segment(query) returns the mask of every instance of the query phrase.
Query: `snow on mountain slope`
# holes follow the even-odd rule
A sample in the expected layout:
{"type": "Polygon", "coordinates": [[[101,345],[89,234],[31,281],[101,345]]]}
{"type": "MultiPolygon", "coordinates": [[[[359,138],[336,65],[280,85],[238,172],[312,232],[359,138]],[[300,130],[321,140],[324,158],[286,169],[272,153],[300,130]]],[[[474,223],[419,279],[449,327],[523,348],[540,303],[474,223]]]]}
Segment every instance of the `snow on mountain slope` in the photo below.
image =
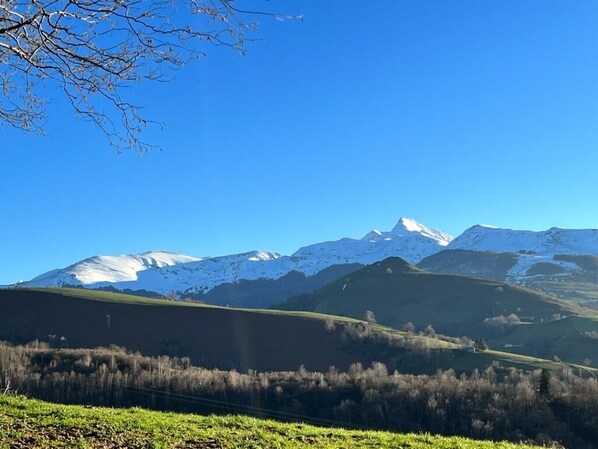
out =
{"type": "Polygon", "coordinates": [[[545,264],[549,264],[556,267],[560,267],[563,271],[559,276],[569,276],[573,272],[578,270],[579,268],[575,263],[564,261],[554,260],[552,256],[546,255],[538,255],[522,254],[518,259],[516,264],[507,272],[505,282],[510,283],[517,283],[522,281],[529,277],[530,269],[536,265],[544,263],[545,264]]]}
{"type": "Polygon", "coordinates": [[[370,264],[392,256],[398,256],[413,264],[444,249],[464,249],[477,251],[510,252],[520,253],[517,262],[506,275],[508,280],[528,278],[530,267],[542,262],[560,266],[565,274],[573,270],[574,264],[551,261],[553,254],[598,254],[598,230],[567,230],[555,228],[540,232],[511,230],[479,225],[470,228],[454,240],[446,233],[423,225],[410,218],[401,218],[391,231],[386,232],[373,230],[360,239],[345,238],[340,240],[320,243],[304,247],[290,256],[260,251],[217,257],[198,258],[162,251],[120,256],[95,256],[62,269],[51,271],[19,285],[26,286],[85,286],[90,288],[113,287],[117,289],[145,290],[163,294],[174,292],[192,293],[207,292],[218,285],[237,282],[241,280],[278,279],[294,270],[312,276],[324,269],[335,265],[352,264],[370,264]]]}
{"type": "Polygon", "coordinates": [[[206,292],[216,286],[241,280],[277,279],[294,270],[309,276],[333,265],[356,263],[367,264],[382,260],[390,256],[399,256],[410,262],[415,262],[442,249],[450,243],[452,237],[442,232],[422,225],[411,219],[402,218],[390,232],[372,231],[360,240],[347,238],[336,241],[320,243],[302,248],[291,256],[282,256],[276,253],[256,251],[240,254],[218,257],[197,258],[166,252],[152,252],[136,255],[114,256],[96,256],[82,261],[63,269],[50,271],[20,286],[47,286],[82,285],[92,288],[111,286],[118,289],[145,290],[166,294],[173,292],[206,292]]]}
{"type": "Polygon", "coordinates": [[[427,227],[410,218],[402,217],[391,232],[396,235],[404,235],[405,232],[418,233],[425,237],[438,241],[441,246],[445,246],[453,240],[453,237],[448,234],[436,229],[427,227]]]}
{"type": "Polygon", "coordinates": [[[276,253],[259,251],[226,256],[205,258],[194,261],[141,272],[137,280],[133,281],[121,282],[113,286],[119,289],[141,289],[166,294],[174,291],[179,292],[205,292],[218,285],[236,282],[242,279],[248,280],[265,279],[277,279],[285,275],[294,268],[287,257],[276,253]]]}
{"type": "Polygon", "coordinates": [[[442,250],[453,238],[447,234],[420,224],[410,218],[401,218],[395,227],[389,232],[383,232],[376,230],[372,230],[361,239],[353,239],[347,238],[336,241],[320,243],[301,248],[291,256],[291,260],[296,264],[297,270],[309,275],[314,274],[328,266],[352,263],[370,264],[384,259],[391,256],[398,256],[411,263],[415,263],[423,258],[442,250]]]}
{"type": "Polygon", "coordinates": [[[598,255],[598,229],[588,229],[572,230],[557,228],[537,232],[531,231],[496,228],[482,225],[477,225],[468,229],[449,244],[447,249],[464,249],[480,251],[507,252],[530,252],[540,255],[571,254],[587,254],[598,255]]]}
{"type": "Polygon", "coordinates": [[[162,251],[152,251],[140,254],[113,256],[95,256],[76,263],[63,269],[55,270],[45,273],[21,285],[39,286],[84,285],[91,285],[101,283],[107,284],[137,280],[140,273],[146,270],[170,266],[200,260],[196,258],[174,253],[162,251]]]}

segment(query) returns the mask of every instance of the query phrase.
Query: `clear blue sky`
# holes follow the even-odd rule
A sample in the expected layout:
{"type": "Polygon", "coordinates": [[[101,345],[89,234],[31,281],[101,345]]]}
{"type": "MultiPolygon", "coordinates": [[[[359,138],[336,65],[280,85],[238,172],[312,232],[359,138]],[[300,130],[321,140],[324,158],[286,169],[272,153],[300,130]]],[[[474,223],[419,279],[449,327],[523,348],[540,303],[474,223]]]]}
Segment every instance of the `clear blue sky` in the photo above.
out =
{"type": "Polygon", "coordinates": [[[255,36],[264,40],[249,44],[245,58],[221,48],[212,49],[206,58],[178,73],[169,84],[143,84],[130,93],[132,100],[145,106],[146,117],[166,122],[169,128],[147,132],[147,137],[165,148],[139,158],[135,153],[116,154],[93,126],[77,120],[61,99],[55,98],[48,105],[47,137],[28,136],[4,127],[0,133],[0,284],[28,278],[96,254],[118,254],[164,249],[197,256],[230,254],[258,248],[290,254],[302,245],[345,237],[360,237],[372,228],[389,230],[402,215],[456,235],[475,223],[539,230],[554,226],[598,229],[598,3],[594,1],[331,1],[265,1],[266,7],[306,16],[304,22],[263,20],[255,36]]]}

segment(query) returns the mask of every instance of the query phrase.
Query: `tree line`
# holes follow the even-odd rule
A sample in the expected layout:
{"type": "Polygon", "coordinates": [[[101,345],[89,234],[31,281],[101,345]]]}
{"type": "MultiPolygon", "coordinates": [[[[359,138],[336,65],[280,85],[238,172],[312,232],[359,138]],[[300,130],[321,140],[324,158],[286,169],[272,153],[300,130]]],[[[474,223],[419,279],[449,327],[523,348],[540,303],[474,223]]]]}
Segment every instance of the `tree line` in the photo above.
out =
{"type": "Polygon", "coordinates": [[[549,373],[545,371],[528,372],[491,366],[484,370],[458,375],[452,370],[441,370],[431,375],[414,375],[391,372],[380,362],[365,368],[357,362],[344,373],[331,368],[326,372],[311,372],[302,368],[285,372],[225,371],[192,366],[189,359],[163,356],[148,357],[116,347],[89,349],[50,348],[46,343],[34,342],[26,345],[0,344],[0,389],[56,402],[124,407],[137,406],[154,409],[201,413],[233,413],[348,427],[384,429],[400,432],[429,432],[446,435],[459,435],[493,440],[530,441],[541,443],[560,442],[568,447],[596,448],[598,439],[598,381],[567,368],[549,373]]]}

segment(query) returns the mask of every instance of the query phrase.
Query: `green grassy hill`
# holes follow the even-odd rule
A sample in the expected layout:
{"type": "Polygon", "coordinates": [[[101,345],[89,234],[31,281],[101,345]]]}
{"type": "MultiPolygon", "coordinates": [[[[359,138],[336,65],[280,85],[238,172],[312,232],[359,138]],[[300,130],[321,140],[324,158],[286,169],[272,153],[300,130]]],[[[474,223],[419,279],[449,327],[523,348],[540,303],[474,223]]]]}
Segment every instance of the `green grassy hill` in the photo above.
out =
{"type": "Polygon", "coordinates": [[[188,448],[281,448],[389,448],[408,447],[414,449],[474,449],[500,449],[531,448],[532,446],[472,440],[463,438],[412,434],[393,434],[388,432],[347,430],[335,428],[316,427],[303,424],[289,424],[240,416],[204,416],[154,412],[138,409],[115,409],[57,405],[19,397],[0,396],[0,449],[15,448],[43,449],[52,447],[103,448],[188,448]]]}
{"type": "Polygon", "coordinates": [[[579,269],[572,270],[565,276],[544,275],[538,276],[530,276],[520,281],[520,285],[529,288],[587,307],[594,310],[594,312],[598,311],[598,256],[588,255],[563,255],[554,255],[554,260],[574,263],[579,269]]]}
{"type": "Polygon", "coordinates": [[[374,312],[377,322],[397,329],[409,321],[421,330],[430,323],[436,331],[450,335],[483,335],[487,327],[481,324],[487,318],[515,314],[524,322],[539,322],[549,320],[556,313],[562,316],[577,315],[584,312],[582,308],[536,292],[493,281],[450,275],[428,273],[415,268],[399,258],[389,258],[344,277],[309,295],[303,295],[275,307],[287,310],[306,310],[358,318],[363,318],[368,310],[374,312]]]}
{"type": "Polygon", "coordinates": [[[330,365],[346,368],[358,358],[369,364],[374,360],[367,354],[353,354],[345,350],[341,330],[331,332],[324,327],[326,318],[312,313],[284,313],[269,311],[261,312],[145,298],[112,293],[79,289],[14,289],[0,291],[0,339],[16,342],[24,342],[36,339],[49,342],[56,346],[79,348],[116,345],[148,355],[188,356],[195,365],[210,367],[267,370],[295,370],[302,364],[312,370],[327,370],[330,365]]]}
{"type": "MultiPolygon", "coordinates": [[[[523,276],[513,281],[517,285],[568,301],[598,311],[598,256],[586,255],[571,255],[561,254],[553,256],[552,260],[548,259],[544,262],[534,263],[523,276]],[[566,269],[553,261],[569,262],[571,265],[566,269]]],[[[517,264],[519,257],[526,257],[516,253],[496,253],[488,251],[458,250],[443,250],[420,261],[417,267],[430,272],[475,277],[485,279],[506,282],[509,271],[517,264]]]]}
{"type": "Polygon", "coordinates": [[[590,279],[583,275],[571,275],[566,277],[562,276],[536,276],[527,278],[521,281],[520,286],[542,292],[573,303],[585,307],[592,309],[595,313],[598,313],[598,283],[596,279],[590,279]]]}
{"type": "Polygon", "coordinates": [[[535,355],[539,357],[550,358],[555,355],[572,362],[580,364],[590,361],[593,367],[598,365],[598,317],[573,316],[564,319],[531,325],[517,325],[508,335],[490,340],[489,341],[492,346],[498,348],[505,348],[509,351],[535,355]]]}
{"type": "Polygon", "coordinates": [[[475,353],[461,349],[456,344],[434,338],[409,334],[378,325],[373,326],[374,335],[364,339],[347,339],[347,325],[364,323],[354,319],[302,311],[235,309],[191,303],[167,301],[84,289],[13,289],[0,291],[0,339],[20,343],[38,339],[59,347],[82,348],[115,345],[150,356],[165,355],[191,358],[193,365],[229,369],[269,371],[297,370],[302,364],[311,371],[326,371],[331,366],[345,371],[351,363],[359,362],[368,367],[374,360],[385,363],[389,369],[415,373],[434,372],[440,368],[452,368],[458,370],[481,369],[493,362],[524,369],[555,368],[563,365],[551,361],[499,352],[475,353]],[[395,340],[407,339],[410,347],[425,351],[433,356],[423,357],[414,350],[397,348],[395,340]],[[330,321],[337,323],[331,330],[330,321]]]}
{"type": "Polygon", "coordinates": [[[536,357],[551,358],[556,355],[562,359],[574,363],[582,363],[588,359],[598,363],[598,320],[587,317],[596,315],[594,311],[533,291],[493,281],[459,276],[427,273],[416,268],[397,258],[389,258],[346,276],[309,295],[301,295],[275,307],[287,310],[304,310],[363,319],[367,311],[372,311],[377,321],[386,326],[400,329],[407,322],[413,323],[417,330],[423,330],[429,323],[438,332],[450,335],[463,335],[486,338],[492,347],[499,350],[520,353],[536,357]],[[506,321],[511,314],[517,315],[514,323],[506,321]]]}

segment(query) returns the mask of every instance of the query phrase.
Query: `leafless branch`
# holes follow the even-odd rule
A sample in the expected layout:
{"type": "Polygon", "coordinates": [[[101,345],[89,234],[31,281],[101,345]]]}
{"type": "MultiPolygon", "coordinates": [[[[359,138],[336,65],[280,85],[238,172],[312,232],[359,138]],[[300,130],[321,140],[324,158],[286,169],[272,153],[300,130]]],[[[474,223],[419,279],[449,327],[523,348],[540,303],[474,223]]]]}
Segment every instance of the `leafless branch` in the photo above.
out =
{"type": "Polygon", "coordinates": [[[189,0],[182,2],[166,0],[0,0],[0,122],[29,132],[42,133],[45,119],[45,97],[56,90],[63,93],[78,116],[90,121],[104,133],[111,145],[120,150],[132,148],[142,153],[154,147],[141,140],[141,134],[149,122],[139,114],[139,108],[121,96],[123,90],[143,80],[165,81],[169,71],[183,66],[204,53],[204,44],[225,46],[243,54],[246,33],[257,27],[251,17],[262,13],[279,18],[278,14],[239,9],[232,6],[233,0],[189,0]]]}

